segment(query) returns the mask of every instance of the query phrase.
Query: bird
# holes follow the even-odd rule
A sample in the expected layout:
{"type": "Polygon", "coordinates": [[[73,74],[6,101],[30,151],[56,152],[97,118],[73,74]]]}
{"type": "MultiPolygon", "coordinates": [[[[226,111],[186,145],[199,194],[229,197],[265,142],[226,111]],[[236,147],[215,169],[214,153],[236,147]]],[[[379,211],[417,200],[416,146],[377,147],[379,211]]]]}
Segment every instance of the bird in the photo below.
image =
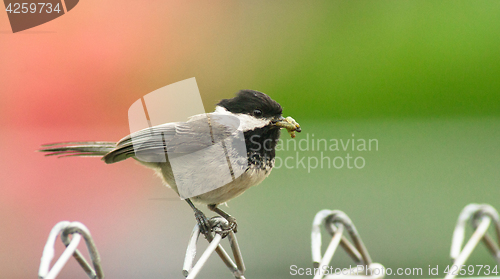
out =
{"type": "Polygon", "coordinates": [[[42,145],[41,151],[47,156],[72,157],[101,157],[105,163],[110,164],[133,158],[143,165],[152,169],[162,178],[165,185],[171,188],[185,200],[193,210],[201,232],[206,236],[212,231],[212,226],[205,214],[194,205],[194,203],[207,205],[208,209],[226,219],[229,229],[237,232],[236,218],[217,207],[244,193],[248,188],[260,184],[273,170],[276,153],[276,146],[279,140],[281,127],[289,132],[291,137],[295,137],[295,132],[301,132],[301,126],[291,117],[284,118],[282,106],[266,94],[255,90],[246,90],[238,91],[233,98],[220,100],[216,105],[214,112],[192,116],[186,122],[172,122],[146,128],[133,133],[116,142],[99,141],[77,142],[62,142],[42,145]],[[222,178],[230,173],[230,180],[222,178]],[[211,188],[207,190],[206,184],[212,184],[211,188]],[[213,146],[218,145],[218,149],[213,146]]]}

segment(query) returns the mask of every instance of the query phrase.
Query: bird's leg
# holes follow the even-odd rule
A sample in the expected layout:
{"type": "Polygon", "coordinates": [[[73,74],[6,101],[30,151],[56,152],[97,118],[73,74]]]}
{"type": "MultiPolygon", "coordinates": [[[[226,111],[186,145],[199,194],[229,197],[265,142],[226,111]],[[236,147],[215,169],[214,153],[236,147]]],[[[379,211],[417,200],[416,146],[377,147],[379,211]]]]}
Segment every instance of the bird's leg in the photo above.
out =
{"type": "Polygon", "coordinates": [[[203,212],[196,208],[189,198],[185,200],[191,207],[195,213],[195,217],[197,221],[201,233],[206,237],[211,231],[211,227],[210,223],[208,219],[203,212]]]}
{"type": "Polygon", "coordinates": [[[236,219],[227,213],[217,207],[217,204],[209,204],[208,207],[208,209],[218,214],[227,220],[229,224],[230,229],[234,231],[235,234],[237,231],[237,226],[236,219]]]}

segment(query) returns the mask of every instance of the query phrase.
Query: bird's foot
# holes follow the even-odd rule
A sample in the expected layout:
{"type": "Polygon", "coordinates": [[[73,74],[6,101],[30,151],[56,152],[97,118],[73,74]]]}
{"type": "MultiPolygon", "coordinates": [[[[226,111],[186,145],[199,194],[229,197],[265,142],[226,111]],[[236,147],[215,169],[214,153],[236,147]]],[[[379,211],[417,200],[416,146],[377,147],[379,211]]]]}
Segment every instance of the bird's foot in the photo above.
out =
{"type": "Polygon", "coordinates": [[[195,212],[195,217],[201,233],[206,237],[212,230],[212,226],[208,219],[202,211],[196,209],[195,212]]]}
{"type": "Polygon", "coordinates": [[[229,216],[225,218],[228,222],[229,229],[233,231],[235,233],[237,233],[237,227],[236,218],[232,217],[233,216],[229,216]]]}
{"type": "Polygon", "coordinates": [[[209,204],[208,206],[209,210],[213,211],[218,214],[227,221],[227,225],[226,223],[223,229],[222,227],[223,230],[227,230],[226,236],[229,232],[229,231],[233,231],[235,234],[237,231],[237,226],[236,219],[222,210],[218,208],[216,204],[209,204]]]}
{"type": "Polygon", "coordinates": [[[232,216],[230,221],[228,221],[227,218],[219,216],[215,216],[210,219],[212,230],[214,233],[219,234],[224,238],[232,232],[235,232],[236,226],[235,220],[232,216]]]}

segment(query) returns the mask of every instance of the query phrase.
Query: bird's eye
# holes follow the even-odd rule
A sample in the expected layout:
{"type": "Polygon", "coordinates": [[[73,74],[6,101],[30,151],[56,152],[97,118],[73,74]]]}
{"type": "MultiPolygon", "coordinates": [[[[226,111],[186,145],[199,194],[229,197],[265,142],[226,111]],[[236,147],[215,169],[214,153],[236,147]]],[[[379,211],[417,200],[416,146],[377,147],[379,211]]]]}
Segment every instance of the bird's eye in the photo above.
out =
{"type": "Polygon", "coordinates": [[[253,111],[253,115],[256,117],[258,117],[262,116],[262,111],[258,109],[256,109],[253,111]]]}

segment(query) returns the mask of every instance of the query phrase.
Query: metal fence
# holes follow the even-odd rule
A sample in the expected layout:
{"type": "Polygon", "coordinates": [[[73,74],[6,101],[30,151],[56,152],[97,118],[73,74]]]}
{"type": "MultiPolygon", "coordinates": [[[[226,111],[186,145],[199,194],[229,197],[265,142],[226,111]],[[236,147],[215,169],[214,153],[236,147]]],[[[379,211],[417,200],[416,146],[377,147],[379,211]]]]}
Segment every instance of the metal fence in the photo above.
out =
{"type": "MultiPolygon", "coordinates": [[[[339,210],[322,210],[316,214],[313,221],[311,237],[313,266],[315,271],[313,279],[338,279],[342,278],[355,279],[380,279],[386,277],[385,269],[382,264],[373,262],[356,228],[350,218],[343,212],[339,210]],[[356,264],[355,268],[336,269],[339,273],[328,273],[324,267],[330,266],[331,261],[336,251],[339,246],[344,249],[356,264]],[[322,224],[332,238],[324,254],[321,256],[321,230],[322,224]],[[352,243],[346,238],[345,231],[350,238],[352,243]]],[[[38,275],[40,279],[55,279],[72,255],[90,278],[95,279],[105,278],[101,265],[99,254],[88,229],[82,223],[63,221],[55,225],[51,231],[43,251],[38,275]],[[54,257],[54,245],[59,234],[66,248],[54,265],[50,269],[50,263],[54,257]],[[90,255],[93,267],[86,261],[77,248],[83,236],[90,255]]],[[[453,235],[450,256],[457,268],[446,275],[444,279],[452,279],[459,275],[465,275],[463,266],[480,241],[483,242],[496,261],[500,264],[500,219],[498,213],[492,206],[485,204],[469,204],[461,211],[453,235]],[[465,238],[465,229],[468,222],[475,231],[462,249],[465,238]],[[497,244],[487,232],[492,222],[495,229],[497,244]]],[[[229,224],[223,217],[214,217],[209,220],[213,228],[211,233],[206,236],[209,245],[193,266],[196,256],[196,248],[200,233],[199,226],[195,225],[188,244],[183,267],[183,275],[189,279],[196,278],[211,255],[215,251],[235,278],[244,279],[245,267],[235,233],[227,230],[229,224]],[[229,240],[234,262],[220,244],[225,237],[229,240]]]]}

